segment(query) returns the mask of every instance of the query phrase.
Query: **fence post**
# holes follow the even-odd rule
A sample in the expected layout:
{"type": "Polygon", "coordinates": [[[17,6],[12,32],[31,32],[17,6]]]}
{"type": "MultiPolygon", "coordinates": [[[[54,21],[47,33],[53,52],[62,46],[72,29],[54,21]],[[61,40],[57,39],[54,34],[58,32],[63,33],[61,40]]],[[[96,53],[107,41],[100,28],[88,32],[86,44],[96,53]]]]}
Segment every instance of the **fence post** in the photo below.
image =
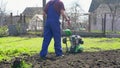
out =
{"type": "Polygon", "coordinates": [[[103,31],[104,37],[106,34],[106,14],[105,12],[104,17],[103,28],[104,28],[103,31]]]}
{"type": "Polygon", "coordinates": [[[23,15],[23,22],[26,23],[26,15],[23,15]]]}
{"type": "Polygon", "coordinates": [[[91,32],[91,15],[89,13],[89,23],[88,28],[88,32],[91,32]]]}
{"type": "Polygon", "coordinates": [[[10,24],[13,24],[13,13],[10,13],[10,24]]]}
{"type": "Polygon", "coordinates": [[[22,23],[22,14],[20,14],[20,23],[22,23]]]}
{"type": "Polygon", "coordinates": [[[25,15],[21,14],[20,15],[20,24],[19,22],[20,26],[19,29],[20,27],[19,33],[21,34],[25,34],[26,32],[26,24],[25,15]]]}

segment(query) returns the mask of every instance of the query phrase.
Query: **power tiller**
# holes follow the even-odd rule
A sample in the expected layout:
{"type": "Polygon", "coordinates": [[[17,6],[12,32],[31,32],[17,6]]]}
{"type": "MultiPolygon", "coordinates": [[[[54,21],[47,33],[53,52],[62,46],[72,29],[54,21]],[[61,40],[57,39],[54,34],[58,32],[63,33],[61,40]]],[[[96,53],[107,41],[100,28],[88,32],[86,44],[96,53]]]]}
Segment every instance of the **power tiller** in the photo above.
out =
{"type": "Polygon", "coordinates": [[[69,53],[79,53],[83,52],[83,46],[82,45],[84,42],[81,37],[82,36],[76,35],[72,35],[72,33],[70,29],[68,29],[64,30],[64,31],[66,35],[66,37],[64,37],[62,41],[65,45],[66,43],[66,52],[69,53]],[[67,42],[70,41],[71,46],[69,47],[68,48],[67,42]]]}

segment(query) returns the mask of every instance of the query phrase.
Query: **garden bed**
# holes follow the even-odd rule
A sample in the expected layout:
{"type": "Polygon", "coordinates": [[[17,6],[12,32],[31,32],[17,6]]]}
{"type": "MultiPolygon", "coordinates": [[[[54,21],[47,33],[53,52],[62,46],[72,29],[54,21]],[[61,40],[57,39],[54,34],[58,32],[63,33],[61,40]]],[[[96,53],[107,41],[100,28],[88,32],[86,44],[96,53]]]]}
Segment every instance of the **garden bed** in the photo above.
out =
{"type": "MultiPolygon", "coordinates": [[[[66,55],[62,58],[58,58],[54,56],[56,54],[49,54],[46,56],[50,59],[44,60],[39,59],[39,54],[37,54],[33,56],[27,56],[24,58],[22,59],[26,62],[32,64],[32,68],[120,68],[120,49],[116,50],[103,51],[97,52],[85,52],[77,54],[64,54],[66,55]]],[[[0,64],[0,68],[10,68],[13,63],[13,60],[8,62],[6,61],[2,61],[0,64]]]]}

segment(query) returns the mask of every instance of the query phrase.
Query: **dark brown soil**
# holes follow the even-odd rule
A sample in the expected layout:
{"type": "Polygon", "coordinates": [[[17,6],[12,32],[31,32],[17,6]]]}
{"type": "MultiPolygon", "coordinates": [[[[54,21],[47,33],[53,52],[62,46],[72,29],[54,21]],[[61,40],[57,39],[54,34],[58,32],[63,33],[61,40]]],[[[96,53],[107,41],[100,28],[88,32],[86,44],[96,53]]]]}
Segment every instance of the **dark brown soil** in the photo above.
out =
{"type": "MultiPolygon", "coordinates": [[[[85,52],[77,54],[65,54],[65,56],[63,57],[55,57],[54,54],[48,54],[48,57],[47,55],[48,59],[47,60],[43,60],[39,59],[39,55],[38,54],[33,56],[32,57],[28,56],[25,58],[24,59],[27,63],[31,63],[32,64],[32,68],[120,68],[120,49],[118,50],[103,51],[99,52],[85,52]]],[[[0,63],[0,68],[10,68],[13,63],[13,61],[10,62],[4,61],[0,63]]]]}

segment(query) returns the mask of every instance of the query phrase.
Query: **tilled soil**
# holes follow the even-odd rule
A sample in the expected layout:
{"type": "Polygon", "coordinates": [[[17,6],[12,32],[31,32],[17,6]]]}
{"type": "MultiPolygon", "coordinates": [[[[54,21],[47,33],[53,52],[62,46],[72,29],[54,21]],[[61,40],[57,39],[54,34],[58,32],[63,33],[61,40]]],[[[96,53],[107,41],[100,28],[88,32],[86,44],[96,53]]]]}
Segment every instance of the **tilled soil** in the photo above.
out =
{"type": "MultiPolygon", "coordinates": [[[[27,56],[27,57],[23,59],[28,63],[31,63],[32,64],[32,68],[120,68],[120,49],[118,50],[103,51],[99,52],[85,52],[77,54],[65,54],[65,56],[63,57],[57,57],[53,56],[56,54],[49,54],[47,55],[48,59],[46,60],[42,60],[40,59],[38,54],[30,57],[31,56],[27,56]]],[[[8,61],[10,62],[4,61],[0,63],[0,68],[10,68],[13,63],[13,61],[8,61]]]]}

